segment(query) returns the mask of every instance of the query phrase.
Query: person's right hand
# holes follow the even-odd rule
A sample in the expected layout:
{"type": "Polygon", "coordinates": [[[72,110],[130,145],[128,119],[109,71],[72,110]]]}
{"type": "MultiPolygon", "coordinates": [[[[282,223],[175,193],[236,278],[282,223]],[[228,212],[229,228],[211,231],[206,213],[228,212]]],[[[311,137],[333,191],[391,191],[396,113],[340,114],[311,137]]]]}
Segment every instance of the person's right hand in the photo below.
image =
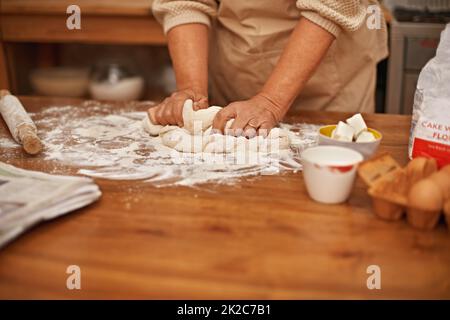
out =
{"type": "Polygon", "coordinates": [[[162,125],[176,125],[183,127],[182,113],[184,102],[188,99],[192,99],[194,103],[193,108],[195,110],[203,109],[208,108],[208,100],[207,96],[193,89],[184,89],[173,93],[159,104],[155,107],[153,107],[148,110],[148,114],[152,123],[162,125]]]}

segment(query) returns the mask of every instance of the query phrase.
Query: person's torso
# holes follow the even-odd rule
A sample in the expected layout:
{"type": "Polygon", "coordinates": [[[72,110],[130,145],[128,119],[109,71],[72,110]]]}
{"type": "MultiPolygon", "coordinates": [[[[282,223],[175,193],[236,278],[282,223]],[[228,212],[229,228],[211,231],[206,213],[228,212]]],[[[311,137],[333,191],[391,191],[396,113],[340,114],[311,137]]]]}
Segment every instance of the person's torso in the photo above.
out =
{"type": "MultiPolygon", "coordinates": [[[[221,0],[219,4],[217,18],[214,23],[211,45],[210,73],[212,101],[218,104],[225,105],[233,101],[248,99],[258,92],[268,78],[280,56],[293,30],[301,17],[301,12],[297,9],[295,0],[221,0]]],[[[362,68],[371,67],[386,54],[385,36],[385,30],[370,30],[364,26],[354,33],[343,32],[339,35],[313,76],[308,82],[295,104],[302,104],[302,108],[309,109],[334,109],[330,105],[334,100],[334,108],[341,109],[346,107],[336,105],[336,97],[352,82],[352,77],[357,77],[362,68]]],[[[291,63],[301,63],[301,61],[294,61],[291,63]]],[[[361,79],[356,82],[361,84],[361,79]]]]}

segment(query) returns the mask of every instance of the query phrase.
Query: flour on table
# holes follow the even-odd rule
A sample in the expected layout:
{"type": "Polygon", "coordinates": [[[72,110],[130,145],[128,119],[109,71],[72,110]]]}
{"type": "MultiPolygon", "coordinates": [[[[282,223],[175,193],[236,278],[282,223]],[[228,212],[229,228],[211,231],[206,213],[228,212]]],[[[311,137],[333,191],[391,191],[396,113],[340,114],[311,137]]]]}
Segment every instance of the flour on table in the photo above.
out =
{"type": "MultiPolygon", "coordinates": [[[[196,153],[180,152],[163,144],[161,136],[152,137],[142,128],[142,120],[152,103],[129,103],[119,107],[95,102],[88,102],[80,106],[54,106],[32,115],[45,146],[43,154],[39,156],[54,163],[79,168],[78,173],[97,178],[120,180],[140,180],[158,186],[171,186],[180,185],[189,186],[209,182],[229,184],[243,177],[265,174],[276,174],[283,171],[300,170],[299,154],[303,149],[316,144],[317,136],[317,126],[304,124],[287,125],[283,123],[279,128],[289,133],[290,147],[276,154],[255,152],[240,158],[238,153],[224,153],[206,152],[196,153]]],[[[0,147],[7,148],[14,146],[11,139],[0,136],[0,147]]]]}
{"type": "Polygon", "coordinates": [[[11,138],[5,137],[0,137],[0,148],[11,148],[20,147],[20,144],[19,144],[11,138]]]}

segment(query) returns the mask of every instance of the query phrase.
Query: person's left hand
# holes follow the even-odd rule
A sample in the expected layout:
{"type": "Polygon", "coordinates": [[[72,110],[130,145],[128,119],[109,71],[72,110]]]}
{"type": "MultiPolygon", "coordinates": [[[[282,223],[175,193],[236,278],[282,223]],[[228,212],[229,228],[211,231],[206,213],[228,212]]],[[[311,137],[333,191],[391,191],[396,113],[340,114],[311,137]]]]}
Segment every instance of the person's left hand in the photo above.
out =
{"type": "Polygon", "coordinates": [[[235,102],[230,104],[218,112],[213,122],[213,130],[218,130],[223,133],[228,120],[235,119],[231,127],[224,133],[236,136],[243,135],[250,138],[258,134],[259,135],[266,136],[274,126],[275,127],[285,114],[284,108],[276,104],[268,97],[262,94],[259,94],[248,100],[235,102]]]}

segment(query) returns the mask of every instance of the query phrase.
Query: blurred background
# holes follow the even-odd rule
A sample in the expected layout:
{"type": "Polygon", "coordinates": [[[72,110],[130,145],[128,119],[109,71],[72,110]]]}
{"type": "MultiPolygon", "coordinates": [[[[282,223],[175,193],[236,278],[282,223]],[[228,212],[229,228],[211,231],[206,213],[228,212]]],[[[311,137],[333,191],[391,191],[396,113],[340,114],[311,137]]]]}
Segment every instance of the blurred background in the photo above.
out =
{"type": "MultiPolygon", "coordinates": [[[[141,99],[160,100],[175,89],[175,81],[162,29],[152,16],[151,11],[152,0],[81,0],[77,1],[55,0],[0,0],[0,87],[7,88],[16,95],[67,96],[108,100],[136,100],[141,99]],[[64,27],[69,14],[65,11],[70,4],[76,4],[82,9],[81,30],[69,30],[64,27]]],[[[382,0],[383,13],[389,25],[390,45],[390,57],[379,64],[376,101],[378,112],[411,114],[415,89],[420,70],[435,54],[441,32],[450,20],[450,0],[382,0]]]]}

